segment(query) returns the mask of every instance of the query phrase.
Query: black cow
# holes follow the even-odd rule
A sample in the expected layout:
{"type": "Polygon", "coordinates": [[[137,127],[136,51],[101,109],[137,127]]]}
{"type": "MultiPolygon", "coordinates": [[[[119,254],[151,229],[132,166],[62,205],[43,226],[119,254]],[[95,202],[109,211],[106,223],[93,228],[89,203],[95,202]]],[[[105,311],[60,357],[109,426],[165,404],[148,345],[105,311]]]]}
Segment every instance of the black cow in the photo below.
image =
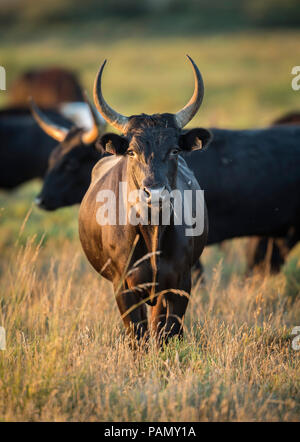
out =
{"type": "Polygon", "coordinates": [[[199,149],[211,138],[209,132],[204,129],[195,129],[183,134],[181,130],[193,117],[201,105],[204,89],[201,74],[193,61],[189,58],[193,67],[195,82],[194,94],[188,104],[176,114],[137,115],[129,117],[122,116],[113,110],[104,100],[101,89],[101,80],[105,61],[102,66],[95,83],[94,98],[96,106],[104,118],[123,134],[107,134],[102,137],[102,145],[114,155],[99,161],[93,169],[92,180],[81,204],[79,215],[79,231],[81,243],[85,254],[95,270],[113,283],[118,306],[128,334],[142,340],[148,336],[147,310],[144,302],[148,302],[152,309],[150,327],[157,338],[167,339],[171,336],[177,335],[181,336],[183,332],[183,320],[188,303],[191,286],[191,268],[201,254],[207,239],[207,222],[205,204],[195,204],[195,200],[188,203],[183,196],[187,190],[192,192],[194,198],[198,198],[200,187],[192,172],[178,152],[199,149]],[[116,202],[112,216],[116,218],[107,224],[101,221],[99,199],[104,192],[116,202]],[[183,211],[194,218],[199,208],[203,225],[192,237],[187,232],[187,226],[193,226],[186,218],[177,224],[179,213],[183,211]],[[134,192],[140,192],[140,203],[134,219],[130,217],[136,201],[129,196],[134,192]],[[166,194],[172,191],[178,191],[181,197],[172,205],[166,194]],[[163,221],[164,207],[172,208],[168,224],[163,221]],[[123,192],[123,183],[128,189],[128,199],[123,192]],[[152,219],[154,211],[157,217],[157,223],[152,219]],[[151,210],[151,218],[145,219],[151,210]]]}
{"type": "MultiPolygon", "coordinates": [[[[217,243],[230,238],[257,235],[264,235],[274,237],[283,237],[293,228],[299,235],[300,221],[300,126],[278,126],[265,129],[245,130],[232,130],[212,129],[213,139],[208,150],[202,153],[198,153],[201,174],[197,175],[201,186],[205,189],[210,222],[209,244],[217,243]]],[[[195,160],[196,154],[192,154],[186,163],[190,164],[195,160]]]]}
{"type": "Polygon", "coordinates": [[[41,193],[36,199],[36,204],[47,210],[53,210],[57,208],[74,204],[81,201],[88,187],[92,168],[100,158],[99,154],[93,147],[98,137],[103,134],[106,126],[106,122],[89,102],[86,96],[86,104],[89,110],[89,113],[92,118],[92,124],[89,130],[74,125],[70,130],[66,127],[55,125],[31,100],[31,110],[36,121],[43,130],[51,137],[59,143],[50,155],[48,163],[48,170],[44,182],[44,187],[54,188],[62,190],[60,194],[55,197],[48,195],[45,201],[41,193]],[[76,155],[72,154],[76,151],[76,155]],[[57,203],[57,196],[59,200],[57,203]]]}
{"type": "MultiPolygon", "coordinates": [[[[287,256],[292,247],[297,243],[298,239],[294,228],[291,228],[288,233],[284,238],[260,237],[251,237],[246,244],[247,268],[251,271],[255,269],[264,272],[268,272],[275,273],[279,272],[281,267],[284,263],[287,256]]],[[[272,125],[300,125],[300,111],[293,111],[283,115],[275,120],[272,125]]]]}
{"type": "Polygon", "coordinates": [[[91,114],[89,106],[85,103],[65,103],[59,110],[49,109],[42,111],[44,119],[42,123],[37,124],[29,109],[23,108],[8,108],[0,111],[0,137],[1,141],[0,150],[0,188],[8,190],[12,189],[25,182],[35,178],[43,178],[48,169],[49,159],[52,152],[57,145],[57,141],[62,141],[65,136],[70,132],[75,122],[82,125],[85,128],[80,129],[83,135],[83,140],[89,140],[92,136],[94,141],[98,135],[103,132],[107,123],[93,110],[97,119],[97,128],[95,128],[95,120],[91,114]],[[51,128],[49,123],[51,120],[51,128]]]}
{"type": "MultiPolygon", "coordinates": [[[[5,189],[12,189],[21,184],[34,178],[40,178],[47,172],[49,156],[57,143],[53,138],[46,135],[44,131],[40,128],[30,113],[29,109],[17,108],[11,108],[9,109],[0,111],[0,188],[5,189]]],[[[46,117],[63,126],[69,131],[72,123],[54,110],[47,110],[45,113],[46,117]]]]}

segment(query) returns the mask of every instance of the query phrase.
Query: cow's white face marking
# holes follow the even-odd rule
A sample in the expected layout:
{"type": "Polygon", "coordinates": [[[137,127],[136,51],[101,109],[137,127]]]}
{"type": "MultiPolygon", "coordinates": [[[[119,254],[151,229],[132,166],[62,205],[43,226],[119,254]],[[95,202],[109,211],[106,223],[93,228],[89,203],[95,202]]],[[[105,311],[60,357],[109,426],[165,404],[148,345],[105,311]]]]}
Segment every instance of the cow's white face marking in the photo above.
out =
{"type": "MultiPolygon", "coordinates": [[[[76,126],[81,128],[87,131],[93,128],[94,121],[89,107],[86,103],[82,102],[67,102],[60,104],[59,109],[63,116],[71,120],[76,126]]],[[[103,130],[106,126],[106,122],[97,110],[94,111],[98,113],[99,121],[103,123],[103,130]]]]}

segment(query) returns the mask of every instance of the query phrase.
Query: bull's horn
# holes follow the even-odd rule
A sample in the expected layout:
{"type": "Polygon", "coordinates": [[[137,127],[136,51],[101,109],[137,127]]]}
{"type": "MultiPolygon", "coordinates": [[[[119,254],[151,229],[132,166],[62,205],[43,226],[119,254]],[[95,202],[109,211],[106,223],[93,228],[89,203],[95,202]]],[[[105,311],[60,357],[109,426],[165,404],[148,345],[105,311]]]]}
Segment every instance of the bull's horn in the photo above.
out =
{"type": "Polygon", "coordinates": [[[29,102],[31,109],[32,114],[36,121],[39,125],[44,131],[46,133],[51,137],[58,141],[58,142],[62,142],[66,137],[68,133],[68,128],[58,125],[51,121],[37,106],[31,97],[30,96],[29,101],[29,102]]]}
{"type": "Polygon", "coordinates": [[[86,92],[84,92],[84,97],[87,104],[89,108],[92,118],[92,126],[90,130],[84,132],[82,136],[82,140],[84,144],[90,144],[96,141],[97,137],[103,133],[106,125],[105,121],[100,119],[100,117],[98,113],[94,107],[90,102],[89,100],[86,92]]]}
{"type": "Polygon", "coordinates": [[[200,72],[198,68],[192,59],[187,54],[187,56],[190,61],[192,65],[194,76],[195,85],[194,86],[194,92],[190,100],[186,105],[186,106],[179,111],[174,115],[177,124],[179,128],[182,128],[188,124],[197,112],[202,102],[204,94],[204,86],[202,77],[200,72]]]}
{"type": "Polygon", "coordinates": [[[125,132],[128,124],[128,117],[122,115],[113,110],[106,102],[103,97],[101,85],[102,77],[103,70],[106,63],[106,59],[102,65],[95,80],[94,87],[94,101],[97,108],[100,113],[108,123],[123,133],[125,132]]]}

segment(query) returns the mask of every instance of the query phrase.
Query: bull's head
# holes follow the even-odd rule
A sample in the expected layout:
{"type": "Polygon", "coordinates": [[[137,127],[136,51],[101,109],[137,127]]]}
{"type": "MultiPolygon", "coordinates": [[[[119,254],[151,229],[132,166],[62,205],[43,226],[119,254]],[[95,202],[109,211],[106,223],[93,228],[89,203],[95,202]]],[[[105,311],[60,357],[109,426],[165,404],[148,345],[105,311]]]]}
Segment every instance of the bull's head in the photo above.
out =
{"type": "Polygon", "coordinates": [[[123,133],[121,136],[113,133],[106,134],[101,138],[101,143],[105,150],[113,154],[127,156],[127,174],[133,181],[135,186],[144,191],[144,197],[149,204],[158,198],[164,199],[164,190],[173,190],[176,183],[178,153],[201,149],[209,142],[211,135],[209,131],[199,128],[185,132],[181,131],[192,119],[201,105],[204,93],[204,87],[202,77],[196,65],[190,57],[188,57],[193,69],[195,85],[193,94],[190,100],[180,111],[175,114],[170,113],[150,115],[141,114],[128,117],[121,115],[110,107],[103,98],[101,84],[103,71],[106,61],[102,65],[96,78],[94,88],[94,99],[96,107],[107,122],[123,133]]]}

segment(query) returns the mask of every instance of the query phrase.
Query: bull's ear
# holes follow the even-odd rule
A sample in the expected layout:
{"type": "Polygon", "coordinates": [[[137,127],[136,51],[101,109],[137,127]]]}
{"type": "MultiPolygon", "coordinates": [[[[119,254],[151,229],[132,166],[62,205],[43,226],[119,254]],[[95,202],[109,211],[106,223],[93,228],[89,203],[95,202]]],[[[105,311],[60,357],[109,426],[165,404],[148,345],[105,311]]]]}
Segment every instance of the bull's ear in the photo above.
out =
{"type": "Polygon", "coordinates": [[[101,137],[100,142],[100,143],[105,151],[112,154],[119,155],[123,155],[126,151],[128,147],[128,140],[122,136],[112,133],[108,133],[101,137]]]}
{"type": "Polygon", "coordinates": [[[196,128],[187,132],[179,137],[179,146],[182,150],[186,151],[190,151],[199,150],[205,148],[210,142],[212,138],[212,135],[210,131],[206,129],[202,128],[196,128]]]}

